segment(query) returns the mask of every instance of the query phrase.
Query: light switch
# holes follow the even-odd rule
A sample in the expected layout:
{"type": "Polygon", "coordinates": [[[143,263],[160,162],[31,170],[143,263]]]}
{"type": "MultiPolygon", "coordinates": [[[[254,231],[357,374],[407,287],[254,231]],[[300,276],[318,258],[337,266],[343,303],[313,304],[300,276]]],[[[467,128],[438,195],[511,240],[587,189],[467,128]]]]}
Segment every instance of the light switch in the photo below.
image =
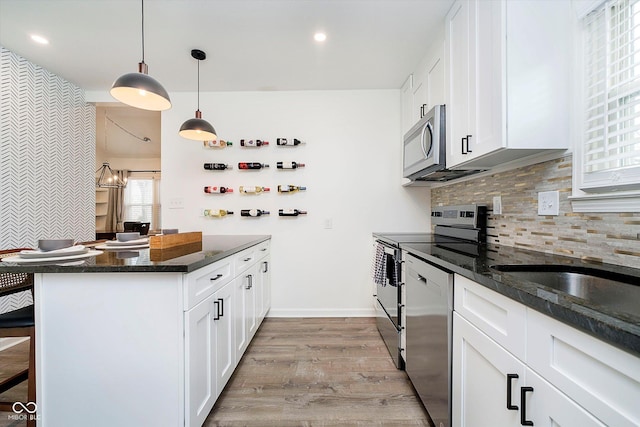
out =
{"type": "Polygon", "coordinates": [[[559,191],[548,191],[546,192],[538,192],[538,215],[559,215],[559,191]]]}
{"type": "Polygon", "coordinates": [[[493,199],[493,214],[496,215],[501,215],[502,213],[502,203],[501,196],[494,196],[493,199]]]}
{"type": "Polygon", "coordinates": [[[168,208],[171,209],[184,209],[184,198],[179,197],[181,198],[173,198],[169,199],[169,204],[168,208]]]}

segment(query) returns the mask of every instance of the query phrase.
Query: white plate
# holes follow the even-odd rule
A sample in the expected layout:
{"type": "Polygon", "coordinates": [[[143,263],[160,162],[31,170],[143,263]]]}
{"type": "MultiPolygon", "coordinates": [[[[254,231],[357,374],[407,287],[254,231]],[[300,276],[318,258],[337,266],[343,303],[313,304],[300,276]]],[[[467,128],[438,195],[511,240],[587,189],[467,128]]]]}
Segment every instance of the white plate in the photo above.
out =
{"type": "Polygon", "coordinates": [[[137,245],[148,244],[148,237],[146,238],[132,240],[124,242],[119,241],[115,240],[112,240],[104,242],[107,246],[132,246],[137,245]]]}
{"type": "Polygon", "coordinates": [[[19,255],[10,257],[2,258],[2,262],[19,263],[56,263],[60,261],[69,260],[74,260],[92,257],[102,254],[104,252],[94,250],[90,250],[87,252],[82,254],[72,255],[65,255],[57,257],[41,258],[33,258],[27,259],[23,258],[19,255]]]}
{"type": "Polygon", "coordinates": [[[29,250],[24,250],[19,253],[20,258],[28,259],[38,259],[56,257],[76,255],[87,253],[89,249],[82,245],[77,245],[72,247],[56,250],[51,251],[29,250]]]}
{"type": "Polygon", "coordinates": [[[126,246],[122,245],[108,245],[104,244],[96,245],[95,248],[98,249],[107,250],[124,251],[134,249],[139,249],[148,248],[149,244],[147,243],[145,244],[139,244],[126,246]]]}

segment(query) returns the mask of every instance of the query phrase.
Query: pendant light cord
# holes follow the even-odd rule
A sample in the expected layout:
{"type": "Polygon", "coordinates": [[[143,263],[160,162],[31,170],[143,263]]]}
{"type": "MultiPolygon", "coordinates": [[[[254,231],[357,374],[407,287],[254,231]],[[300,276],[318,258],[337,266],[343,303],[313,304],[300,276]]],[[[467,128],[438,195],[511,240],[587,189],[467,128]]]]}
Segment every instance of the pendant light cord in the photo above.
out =
{"type": "Polygon", "coordinates": [[[199,67],[200,61],[198,58],[197,64],[198,62],[197,73],[197,108],[199,111],[199,79],[200,81],[199,72],[199,67]]]}
{"type": "Polygon", "coordinates": [[[145,50],[144,33],[144,0],[141,0],[142,10],[142,15],[141,13],[142,19],[142,26],[141,24],[142,30],[142,63],[144,63],[145,50]]]}

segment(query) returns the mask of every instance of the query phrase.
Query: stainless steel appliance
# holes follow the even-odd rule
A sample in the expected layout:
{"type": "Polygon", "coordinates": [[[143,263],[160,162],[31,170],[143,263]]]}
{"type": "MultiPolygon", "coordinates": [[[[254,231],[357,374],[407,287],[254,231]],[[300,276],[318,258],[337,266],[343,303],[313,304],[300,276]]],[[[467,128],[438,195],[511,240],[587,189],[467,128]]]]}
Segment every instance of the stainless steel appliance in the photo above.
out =
{"type": "Polygon", "coordinates": [[[411,256],[406,253],[407,249],[419,254],[450,257],[457,263],[473,262],[486,238],[486,207],[477,205],[432,207],[431,218],[435,233],[374,233],[377,243],[384,246],[386,255],[393,268],[385,272],[389,274],[384,285],[377,285],[376,303],[378,329],[399,369],[404,366],[419,396],[436,427],[450,427],[451,411],[451,350],[452,328],[452,275],[417,256],[411,256]]]}
{"type": "Polygon", "coordinates": [[[426,241],[429,235],[425,233],[396,233],[394,234],[375,234],[377,244],[381,246],[384,253],[384,270],[382,280],[376,283],[375,305],[376,309],[376,319],[377,327],[388,349],[397,368],[404,369],[404,360],[402,356],[403,349],[402,300],[402,279],[400,242],[419,242],[426,241]]]}
{"type": "Polygon", "coordinates": [[[406,349],[404,353],[407,374],[436,427],[451,427],[451,364],[453,297],[453,274],[431,264],[427,260],[419,258],[420,254],[446,255],[447,251],[457,259],[461,257],[473,260],[478,253],[479,247],[486,239],[486,207],[473,205],[439,207],[432,210],[432,223],[436,224],[433,241],[428,243],[422,242],[400,245],[404,249],[412,253],[403,252],[404,268],[403,276],[405,284],[403,289],[406,293],[406,349]]]}
{"type": "Polygon", "coordinates": [[[436,105],[415,125],[404,135],[403,168],[403,176],[413,181],[446,181],[483,171],[482,169],[470,170],[452,170],[446,169],[446,117],[444,105],[436,105]]]}

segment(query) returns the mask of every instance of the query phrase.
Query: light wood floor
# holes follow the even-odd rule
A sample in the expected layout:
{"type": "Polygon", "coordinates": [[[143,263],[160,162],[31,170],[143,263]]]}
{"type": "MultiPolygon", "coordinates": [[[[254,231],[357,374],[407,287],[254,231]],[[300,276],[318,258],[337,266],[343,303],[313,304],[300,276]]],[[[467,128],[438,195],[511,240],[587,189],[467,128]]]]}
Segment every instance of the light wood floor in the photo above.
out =
{"type": "MultiPolygon", "coordinates": [[[[27,340],[0,352],[0,378],[4,379],[28,367],[29,341],[27,340]]],[[[0,394],[0,401],[10,402],[21,401],[26,401],[27,397],[27,383],[24,381],[7,391],[0,394]]],[[[26,421],[16,420],[9,419],[9,415],[13,415],[13,413],[4,412],[0,412],[0,427],[21,427],[26,426],[26,421]]]]}
{"type": "Polygon", "coordinates": [[[376,329],[374,318],[266,318],[204,425],[208,427],[217,426],[279,427],[302,426],[428,426],[427,416],[404,371],[396,369],[388,352],[376,329]]]}

